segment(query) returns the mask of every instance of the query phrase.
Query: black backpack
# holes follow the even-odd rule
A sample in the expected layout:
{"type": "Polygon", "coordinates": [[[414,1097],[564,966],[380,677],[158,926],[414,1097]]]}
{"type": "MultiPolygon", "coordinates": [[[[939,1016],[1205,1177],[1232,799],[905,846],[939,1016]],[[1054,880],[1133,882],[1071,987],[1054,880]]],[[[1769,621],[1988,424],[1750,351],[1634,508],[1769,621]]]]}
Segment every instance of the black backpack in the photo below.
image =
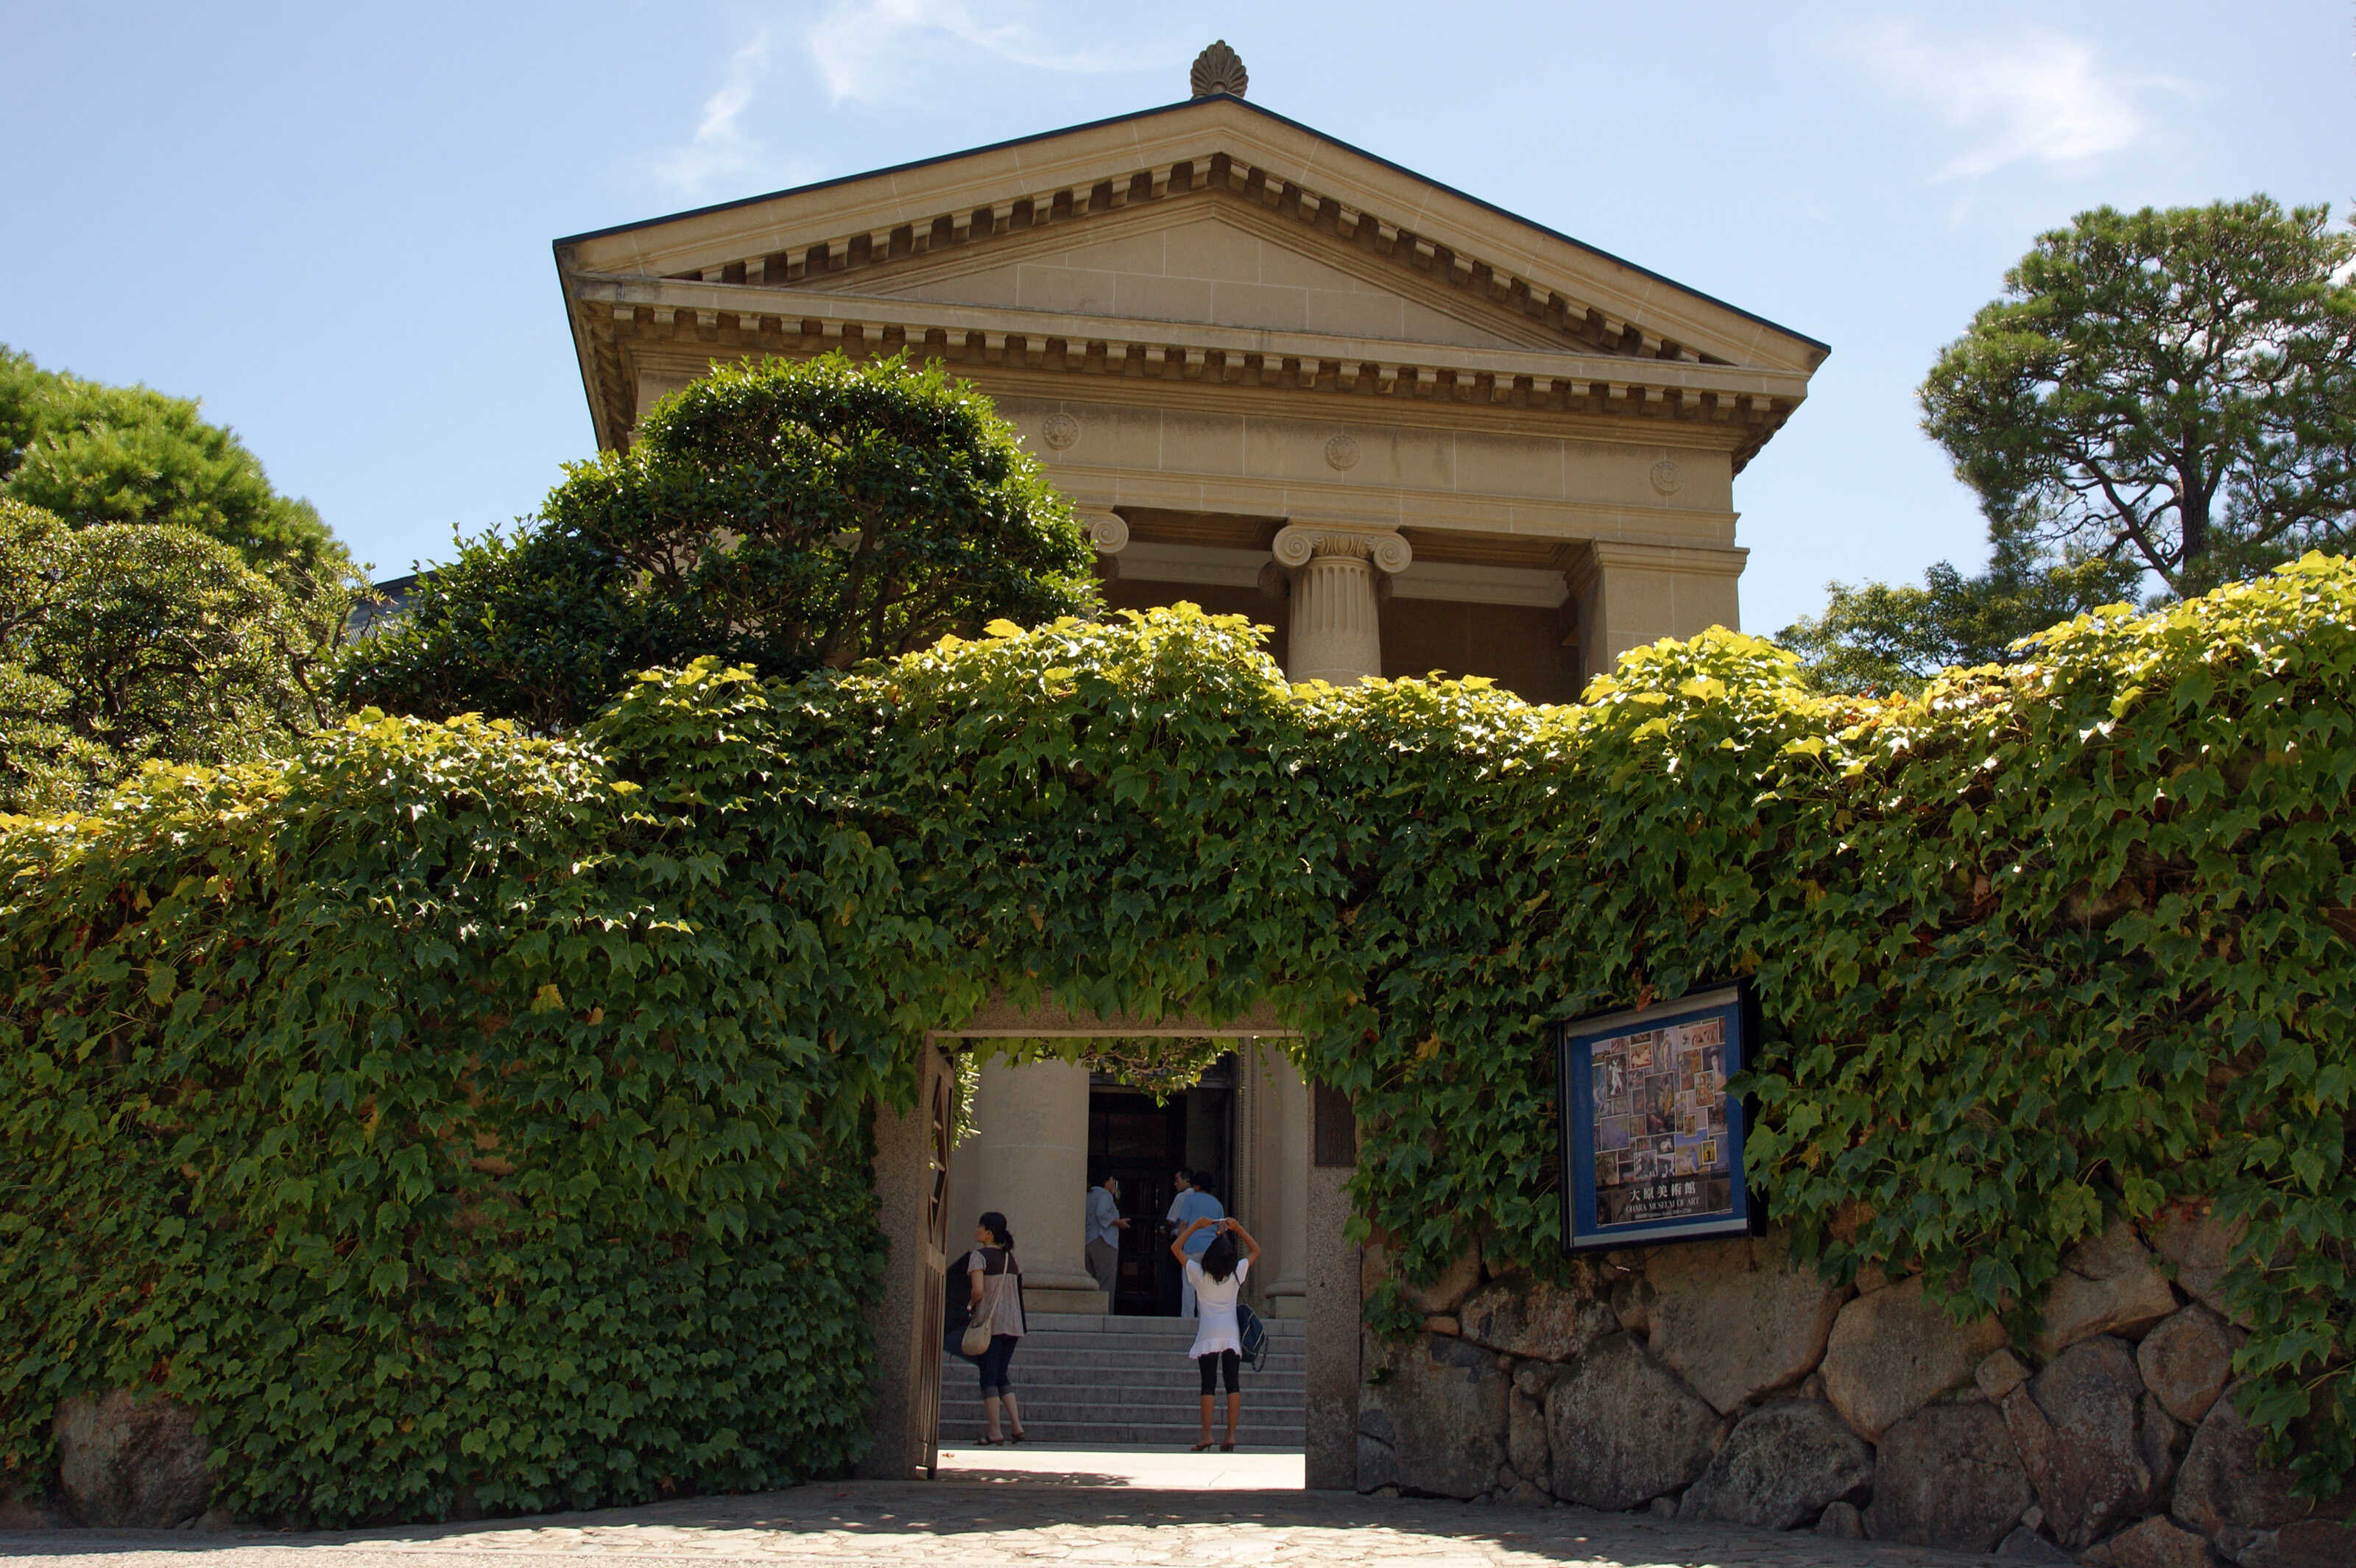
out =
{"type": "Polygon", "coordinates": [[[1236,1304],[1242,1360],[1249,1364],[1255,1372],[1261,1371],[1269,1352],[1269,1339],[1265,1326],[1258,1316],[1247,1305],[1239,1301],[1236,1304]]]}

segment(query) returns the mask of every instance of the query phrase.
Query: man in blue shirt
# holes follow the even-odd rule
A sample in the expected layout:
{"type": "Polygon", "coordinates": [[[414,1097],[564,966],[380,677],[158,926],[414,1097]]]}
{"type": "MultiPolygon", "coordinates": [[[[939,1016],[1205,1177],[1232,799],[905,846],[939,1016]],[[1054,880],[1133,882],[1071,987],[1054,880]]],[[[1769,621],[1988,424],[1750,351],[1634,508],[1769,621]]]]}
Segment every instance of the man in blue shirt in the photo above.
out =
{"type": "MultiPolygon", "coordinates": [[[[1226,1217],[1224,1209],[1215,1197],[1197,1183],[1210,1173],[1181,1168],[1175,1172],[1176,1193],[1167,1217],[1174,1232],[1181,1232],[1195,1219],[1219,1220],[1226,1217]]],[[[1186,1239],[1183,1249],[1191,1260],[1198,1261],[1216,1234],[1215,1228],[1205,1227],[1186,1239]]],[[[1182,1317],[1191,1318],[1196,1315],[1195,1296],[1192,1285],[1182,1280],[1182,1317]]]]}
{"type": "Polygon", "coordinates": [[[1085,1251],[1087,1269],[1099,1289],[1108,1294],[1108,1312],[1117,1293],[1119,1232],[1129,1228],[1130,1221],[1119,1214],[1119,1182],[1108,1174],[1087,1193],[1085,1234],[1085,1251]]]}

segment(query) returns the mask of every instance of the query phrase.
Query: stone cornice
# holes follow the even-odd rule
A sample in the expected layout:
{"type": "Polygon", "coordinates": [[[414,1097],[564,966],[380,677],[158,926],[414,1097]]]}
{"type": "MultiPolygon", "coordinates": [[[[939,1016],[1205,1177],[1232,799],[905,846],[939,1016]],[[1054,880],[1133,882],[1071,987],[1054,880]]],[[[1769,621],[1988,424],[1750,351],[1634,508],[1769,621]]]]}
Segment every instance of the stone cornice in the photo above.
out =
{"type": "Polygon", "coordinates": [[[1655,389],[1690,406],[1688,394],[1734,397],[1758,406],[1805,398],[1805,374],[1747,367],[1534,349],[1501,349],[972,305],[798,290],[760,289],[673,280],[574,273],[573,293],[594,324],[600,304],[616,323],[676,328],[683,314],[713,329],[727,319],[740,334],[841,338],[854,326],[868,339],[939,336],[951,349],[976,349],[994,363],[1011,351],[1034,368],[1048,367],[1051,354],[1063,368],[1199,379],[1215,353],[1223,362],[1253,357],[1288,361],[1311,380],[1430,383],[1424,373],[1468,371],[1479,377],[1584,381],[1644,393],[1655,389]]]}
{"type": "Polygon", "coordinates": [[[1246,475],[1213,476],[1058,464],[1047,470],[1057,489],[1087,513],[1130,507],[1274,518],[1310,517],[1337,519],[1338,526],[1429,532],[1514,536],[1531,540],[1569,541],[1671,539],[1668,548],[1718,549],[1733,537],[1737,517],[1733,512],[1643,507],[1584,498],[1506,497],[1401,486],[1340,486],[1246,475]]]}
{"type": "Polygon", "coordinates": [[[906,349],[957,364],[1120,380],[1374,398],[1401,403],[1469,403],[1722,431],[1740,469],[1805,397],[1805,375],[1753,368],[1532,349],[1494,349],[1060,314],[626,276],[570,274],[574,323],[596,377],[592,398],[601,446],[618,445],[637,411],[622,357],[674,358],[691,374],[711,362],[767,352],[803,356],[839,348],[862,356],[906,349]]]}
{"type": "MultiPolygon", "coordinates": [[[[1558,569],[1480,565],[1415,560],[1389,580],[1390,595],[1396,598],[1558,609],[1569,592],[1563,571],[1558,569]]],[[[1269,550],[1136,541],[1119,551],[1120,580],[1249,589],[1260,585],[1272,555],[1269,550]]]]}
{"type": "Polygon", "coordinates": [[[1823,346],[1241,101],[1219,99],[731,206],[557,242],[560,268],[761,283],[775,267],[787,282],[860,262],[873,263],[1026,228],[1076,220],[1216,184],[1344,240],[1396,253],[1502,303],[1579,332],[1601,332],[1625,353],[1770,365],[1807,374],[1823,359],[1823,346]]]}

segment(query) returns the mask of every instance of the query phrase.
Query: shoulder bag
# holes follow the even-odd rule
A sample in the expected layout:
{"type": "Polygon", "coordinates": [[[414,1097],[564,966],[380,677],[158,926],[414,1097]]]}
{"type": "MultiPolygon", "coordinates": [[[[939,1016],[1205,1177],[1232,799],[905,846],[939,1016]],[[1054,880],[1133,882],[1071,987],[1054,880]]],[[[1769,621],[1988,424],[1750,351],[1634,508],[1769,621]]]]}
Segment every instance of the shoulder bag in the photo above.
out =
{"type": "Polygon", "coordinates": [[[976,1360],[990,1350],[995,1309],[977,1314],[971,1318],[961,1338],[959,1348],[960,1354],[976,1360]]]}

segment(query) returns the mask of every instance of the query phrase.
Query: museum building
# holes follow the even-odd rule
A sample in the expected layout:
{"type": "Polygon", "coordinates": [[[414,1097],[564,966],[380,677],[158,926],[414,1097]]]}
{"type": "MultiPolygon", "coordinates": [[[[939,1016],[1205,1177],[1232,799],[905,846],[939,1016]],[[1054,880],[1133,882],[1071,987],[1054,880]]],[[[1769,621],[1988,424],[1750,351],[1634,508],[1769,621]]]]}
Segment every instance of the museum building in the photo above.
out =
{"type": "MultiPolygon", "coordinates": [[[[991,396],[1087,523],[1112,607],[1194,603],[1269,623],[1271,652],[1292,679],[1350,684],[1368,676],[1482,675],[1533,701],[1569,701],[1629,647],[1740,622],[1736,476],[1799,406],[1827,347],[1246,101],[1242,63],[1221,44],[1196,60],[1188,101],[1056,132],[557,240],[554,253],[597,443],[624,449],[644,411],[720,361],[834,351],[937,359],[991,396]]],[[[1271,1317],[1311,1310],[1311,1097],[1280,1052],[1247,1040],[1200,1084],[1165,1105],[1065,1063],[987,1067],[948,1197],[948,1235],[964,1238],[982,1207],[1003,1209],[1022,1243],[1033,1310],[1167,1312],[1173,1289],[1152,1222],[1131,1224],[1111,1302],[1082,1266],[1084,1189],[1105,1170],[1126,1177],[1130,1213],[1159,1220],[1175,1166],[1200,1168],[1267,1247],[1254,1289],[1271,1317]]]]}

